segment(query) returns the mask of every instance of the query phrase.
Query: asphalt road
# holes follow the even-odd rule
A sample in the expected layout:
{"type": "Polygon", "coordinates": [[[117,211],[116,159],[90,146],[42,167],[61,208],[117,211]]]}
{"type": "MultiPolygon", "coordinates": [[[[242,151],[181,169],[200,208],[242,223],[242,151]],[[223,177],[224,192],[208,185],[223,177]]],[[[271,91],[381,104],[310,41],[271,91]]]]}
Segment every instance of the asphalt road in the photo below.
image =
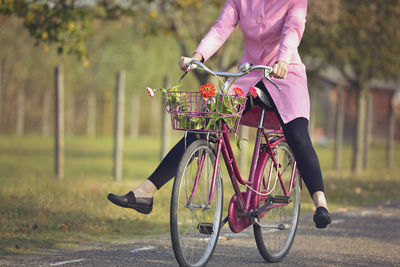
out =
{"type": "MultiPolygon", "coordinates": [[[[357,209],[352,211],[333,214],[333,222],[326,230],[318,230],[314,227],[311,214],[301,216],[297,233],[292,249],[284,260],[277,264],[269,264],[264,261],[257,249],[251,229],[239,234],[232,234],[227,226],[224,227],[215,253],[207,266],[244,266],[249,267],[262,265],[267,266],[400,266],[400,202],[389,205],[382,205],[357,209]]],[[[9,256],[0,258],[0,265],[5,266],[144,266],[148,267],[157,266],[177,266],[170,242],[169,234],[161,238],[136,241],[125,244],[90,244],[79,250],[58,252],[51,255],[33,255],[9,256]]]]}

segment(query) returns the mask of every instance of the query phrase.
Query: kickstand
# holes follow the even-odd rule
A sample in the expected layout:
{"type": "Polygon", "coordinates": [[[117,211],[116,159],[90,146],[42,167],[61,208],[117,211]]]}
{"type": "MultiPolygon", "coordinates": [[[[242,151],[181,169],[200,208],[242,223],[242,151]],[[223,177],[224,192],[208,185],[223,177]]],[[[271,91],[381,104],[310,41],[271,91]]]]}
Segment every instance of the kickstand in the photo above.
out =
{"type": "Polygon", "coordinates": [[[224,225],[229,221],[229,216],[225,217],[222,221],[220,227],[220,231],[224,225]]]}

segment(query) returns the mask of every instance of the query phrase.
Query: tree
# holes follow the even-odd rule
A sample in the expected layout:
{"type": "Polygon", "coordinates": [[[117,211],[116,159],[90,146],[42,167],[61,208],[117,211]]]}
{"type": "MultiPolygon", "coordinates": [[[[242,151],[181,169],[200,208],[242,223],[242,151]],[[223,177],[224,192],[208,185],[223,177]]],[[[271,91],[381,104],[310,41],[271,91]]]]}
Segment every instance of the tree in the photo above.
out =
{"type": "MultiPolygon", "coordinates": [[[[93,19],[118,20],[125,17],[133,17],[142,31],[142,35],[157,34],[166,34],[174,36],[183,55],[190,55],[192,47],[198,44],[218,15],[224,1],[208,0],[183,0],[171,1],[151,0],[145,1],[133,0],[121,1],[99,0],[92,1],[60,0],[45,1],[41,0],[10,0],[1,2],[0,15],[15,15],[24,19],[24,25],[37,42],[49,50],[49,44],[56,44],[59,54],[72,53],[78,55],[84,65],[89,65],[89,54],[86,44],[88,37],[92,31],[93,19]]],[[[237,51],[241,49],[242,43],[235,34],[230,45],[224,47],[218,52],[217,61],[211,61],[211,66],[221,69],[228,69],[236,65],[239,59],[237,51]]],[[[195,74],[200,83],[205,83],[209,77],[209,73],[196,72],[195,74]]]]}
{"type": "MultiPolygon", "coordinates": [[[[180,1],[171,1],[170,5],[168,1],[164,1],[164,4],[159,5],[157,10],[153,10],[154,14],[160,13],[160,19],[148,24],[152,29],[153,32],[163,32],[172,34],[176,40],[181,52],[181,55],[190,56],[194,49],[200,42],[214,22],[218,17],[224,1],[206,0],[182,0],[180,1]]],[[[217,52],[216,57],[207,64],[214,68],[227,70],[237,65],[241,55],[236,51],[243,51],[241,36],[236,30],[232,35],[224,46],[217,52]]],[[[206,83],[210,75],[205,72],[194,72],[200,84],[206,83]]]]}
{"type": "Polygon", "coordinates": [[[30,34],[36,41],[37,45],[42,44],[47,51],[51,43],[57,43],[57,49],[59,54],[71,53],[75,53],[82,59],[84,64],[88,64],[88,55],[85,44],[86,39],[91,31],[91,9],[86,5],[79,5],[78,1],[59,0],[47,1],[35,0],[31,1],[13,0],[1,1],[0,11],[0,15],[14,15],[24,19],[24,25],[28,30],[30,34]]]}
{"type": "Polygon", "coordinates": [[[315,0],[310,2],[308,22],[308,28],[304,40],[305,49],[315,60],[317,68],[327,64],[335,67],[342,75],[346,82],[357,91],[357,118],[353,148],[353,172],[359,172],[362,168],[365,124],[366,126],[366,99],[369,89],[369,84],[375,79],[398,80],[397,70],[400,63],[400,30],[392,25],[400,25],[400,0],[373,0],[369,1],[357,0],[333,0],[321,1],[315,0]]]}

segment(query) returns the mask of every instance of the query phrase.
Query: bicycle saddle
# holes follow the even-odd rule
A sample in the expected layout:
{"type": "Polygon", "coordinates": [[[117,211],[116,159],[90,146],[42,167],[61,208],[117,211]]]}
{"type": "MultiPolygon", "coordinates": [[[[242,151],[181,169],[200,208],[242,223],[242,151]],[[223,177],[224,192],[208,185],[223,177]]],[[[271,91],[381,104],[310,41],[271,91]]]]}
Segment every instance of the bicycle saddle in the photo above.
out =
{"type": "Polygon", "coordinates": [[[256,87],[255,88],[257,92],[257,94],[262,103],[266,106],[267,110],[273,110],[273,106],[269,98],[265,92],[260,89],[256,87]]]}

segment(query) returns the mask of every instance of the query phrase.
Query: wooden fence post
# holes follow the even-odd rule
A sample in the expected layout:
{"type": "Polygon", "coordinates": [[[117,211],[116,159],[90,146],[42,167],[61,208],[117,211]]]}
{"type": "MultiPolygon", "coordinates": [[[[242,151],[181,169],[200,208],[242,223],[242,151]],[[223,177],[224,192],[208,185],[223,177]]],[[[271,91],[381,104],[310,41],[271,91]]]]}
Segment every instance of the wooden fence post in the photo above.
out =
{"type": "Polygon", "coordinates": [[[114,164],[113,175],[115,181],[121,181],[122,179],[123,144],[124,126],[124,106],[125,76],[125,71],[120,71],[117,75],[117,82],[115,98],[115,106],[114,111],[115,109],[114,126],[114,164]]]}
{"type": "MultiPolygon", "coordinates": [[[[160,156],[162,160],[168,152],[169,143],[170,135],[169,136],[170,128],[170,117],[168,113],[164,109],[166,101],[166,96],[162,94],[162,99],[161,114],[162,122],[161,143],[161,154],[160,156]]],[[[168,77],[164,77],[164,89],[168,87],[169,80],[168,82],[168,77]]]]}
{"type": "Polygon", "coordinates": [[[55,172],[56,176],[59,180],[63,179],[64,175],[64,125],[64,84],[63,65],[59,64],[55,69],[55,172]]]}
{"type": "Polygon", "coordinates": [[[17,136],[22,136],[24,133],[24,128],[25,106],[25,92],[23,89],[18,91],[17,102],[17,115],[16,132],[17,136]]]}

